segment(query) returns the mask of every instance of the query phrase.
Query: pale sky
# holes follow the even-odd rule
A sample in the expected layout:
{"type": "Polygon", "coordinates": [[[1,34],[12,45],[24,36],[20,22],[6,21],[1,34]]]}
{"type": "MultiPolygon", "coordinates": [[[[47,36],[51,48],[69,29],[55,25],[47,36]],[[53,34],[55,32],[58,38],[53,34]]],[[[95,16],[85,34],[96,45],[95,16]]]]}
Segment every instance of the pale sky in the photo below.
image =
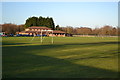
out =
{"type": "MultiPolygon", "coordinates": [[[[87,27],[92,27],[90,28],[100,27],[106,25],[117,26],[118,24],[118,2],[2,2],[2,24],[5,23],[23,24],[24,24],[26,19],[29,17],[35,16],[37,17],[41,16],[46,17],[52,17],[55,23],[55,25],[60,25],[62,27],[70,26],[75,27],[82,27],[80,26],[87,27]]],[[[1,16],[1,12],[0,14],[1,16]]]]}

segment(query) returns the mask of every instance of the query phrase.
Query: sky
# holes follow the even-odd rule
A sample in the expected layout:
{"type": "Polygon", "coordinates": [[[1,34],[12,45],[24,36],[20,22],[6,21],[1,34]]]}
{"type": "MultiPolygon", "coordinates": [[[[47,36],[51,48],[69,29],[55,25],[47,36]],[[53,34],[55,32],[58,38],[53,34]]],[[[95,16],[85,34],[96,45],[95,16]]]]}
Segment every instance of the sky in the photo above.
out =
{"type": "MultiPolygon", "coordinates": [[[[2,2],[2,24],[5,23],[10,23],[19,24],[24,24],[27,18],[34,16],[39,17],[39,16],[48,17],[52,17],[54,21],[55,25],[60,25],[62,27],[70,26],[75,27],[91,27],[89,28],[101,27],[105,25],[117,26],[118,24],[118,2],[2,2]]],[[[1,16],[1,12],[0,14],[1,16]]]]}

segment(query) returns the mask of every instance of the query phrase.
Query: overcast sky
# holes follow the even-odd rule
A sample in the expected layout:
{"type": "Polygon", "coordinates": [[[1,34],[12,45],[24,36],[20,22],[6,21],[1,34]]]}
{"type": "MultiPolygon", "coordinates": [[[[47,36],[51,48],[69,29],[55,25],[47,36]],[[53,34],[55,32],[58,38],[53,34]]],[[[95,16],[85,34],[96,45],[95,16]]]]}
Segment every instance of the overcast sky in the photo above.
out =
{"type": "Polygon", "coordinates": [[[2,23],[9,23],[20,24],[24,24],[26,19],[29,17],[35,16],[37,17],[41,16],[46,17],[52,17],[54,19],[55,25],[66,26],[81,27],[81,26],[85,27],[89,27],[93,28],[102,26],[106,25],[117,26],[118,24],[118,2],[2,2],[2,23]]]}

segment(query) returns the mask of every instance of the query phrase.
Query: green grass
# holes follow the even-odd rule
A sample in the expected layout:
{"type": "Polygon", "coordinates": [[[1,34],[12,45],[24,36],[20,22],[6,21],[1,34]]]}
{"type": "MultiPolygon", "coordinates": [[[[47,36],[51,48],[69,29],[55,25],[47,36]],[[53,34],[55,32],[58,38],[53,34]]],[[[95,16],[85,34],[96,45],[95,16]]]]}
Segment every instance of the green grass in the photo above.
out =
{"type": "Polygon", "coordinates": [[[40,39],[41,38],[37,37],[32,41],[31,42],[32,37],[3,37],[2,39],[2,43],[3,69],[3,78],[117,78],[118,76],[118,38],[116,37],[103,37],[105,38],[97,37],[55,37],[54,40],[54,44],[51,44],[51,37],[48,37],[44,38],[44,40],[42,44],[40,43],[40,39]]]}

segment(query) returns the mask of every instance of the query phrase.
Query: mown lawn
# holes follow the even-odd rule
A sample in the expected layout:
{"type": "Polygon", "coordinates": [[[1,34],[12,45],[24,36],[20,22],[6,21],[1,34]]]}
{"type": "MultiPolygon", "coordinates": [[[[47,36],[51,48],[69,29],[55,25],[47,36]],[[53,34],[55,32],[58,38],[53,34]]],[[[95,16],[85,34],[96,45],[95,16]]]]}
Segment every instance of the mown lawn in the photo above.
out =
{"type": "Polygon", "coordinates": [[[51,44],[51,37],[45,37],[42,44],[40,43],[40,39],[41,38],[37,37],[33,39],[35,40],[31,41],[32,37],[3,37],[2,40],[2,62],[3,62],[2,66],[3,70],[3,75],[2,73],[3,78],[117,78],[118,76],[118,38],[116,37],[103,37],[105,38],[97,37],[55,37],[54,40],[54,44],[51,44]]]}

